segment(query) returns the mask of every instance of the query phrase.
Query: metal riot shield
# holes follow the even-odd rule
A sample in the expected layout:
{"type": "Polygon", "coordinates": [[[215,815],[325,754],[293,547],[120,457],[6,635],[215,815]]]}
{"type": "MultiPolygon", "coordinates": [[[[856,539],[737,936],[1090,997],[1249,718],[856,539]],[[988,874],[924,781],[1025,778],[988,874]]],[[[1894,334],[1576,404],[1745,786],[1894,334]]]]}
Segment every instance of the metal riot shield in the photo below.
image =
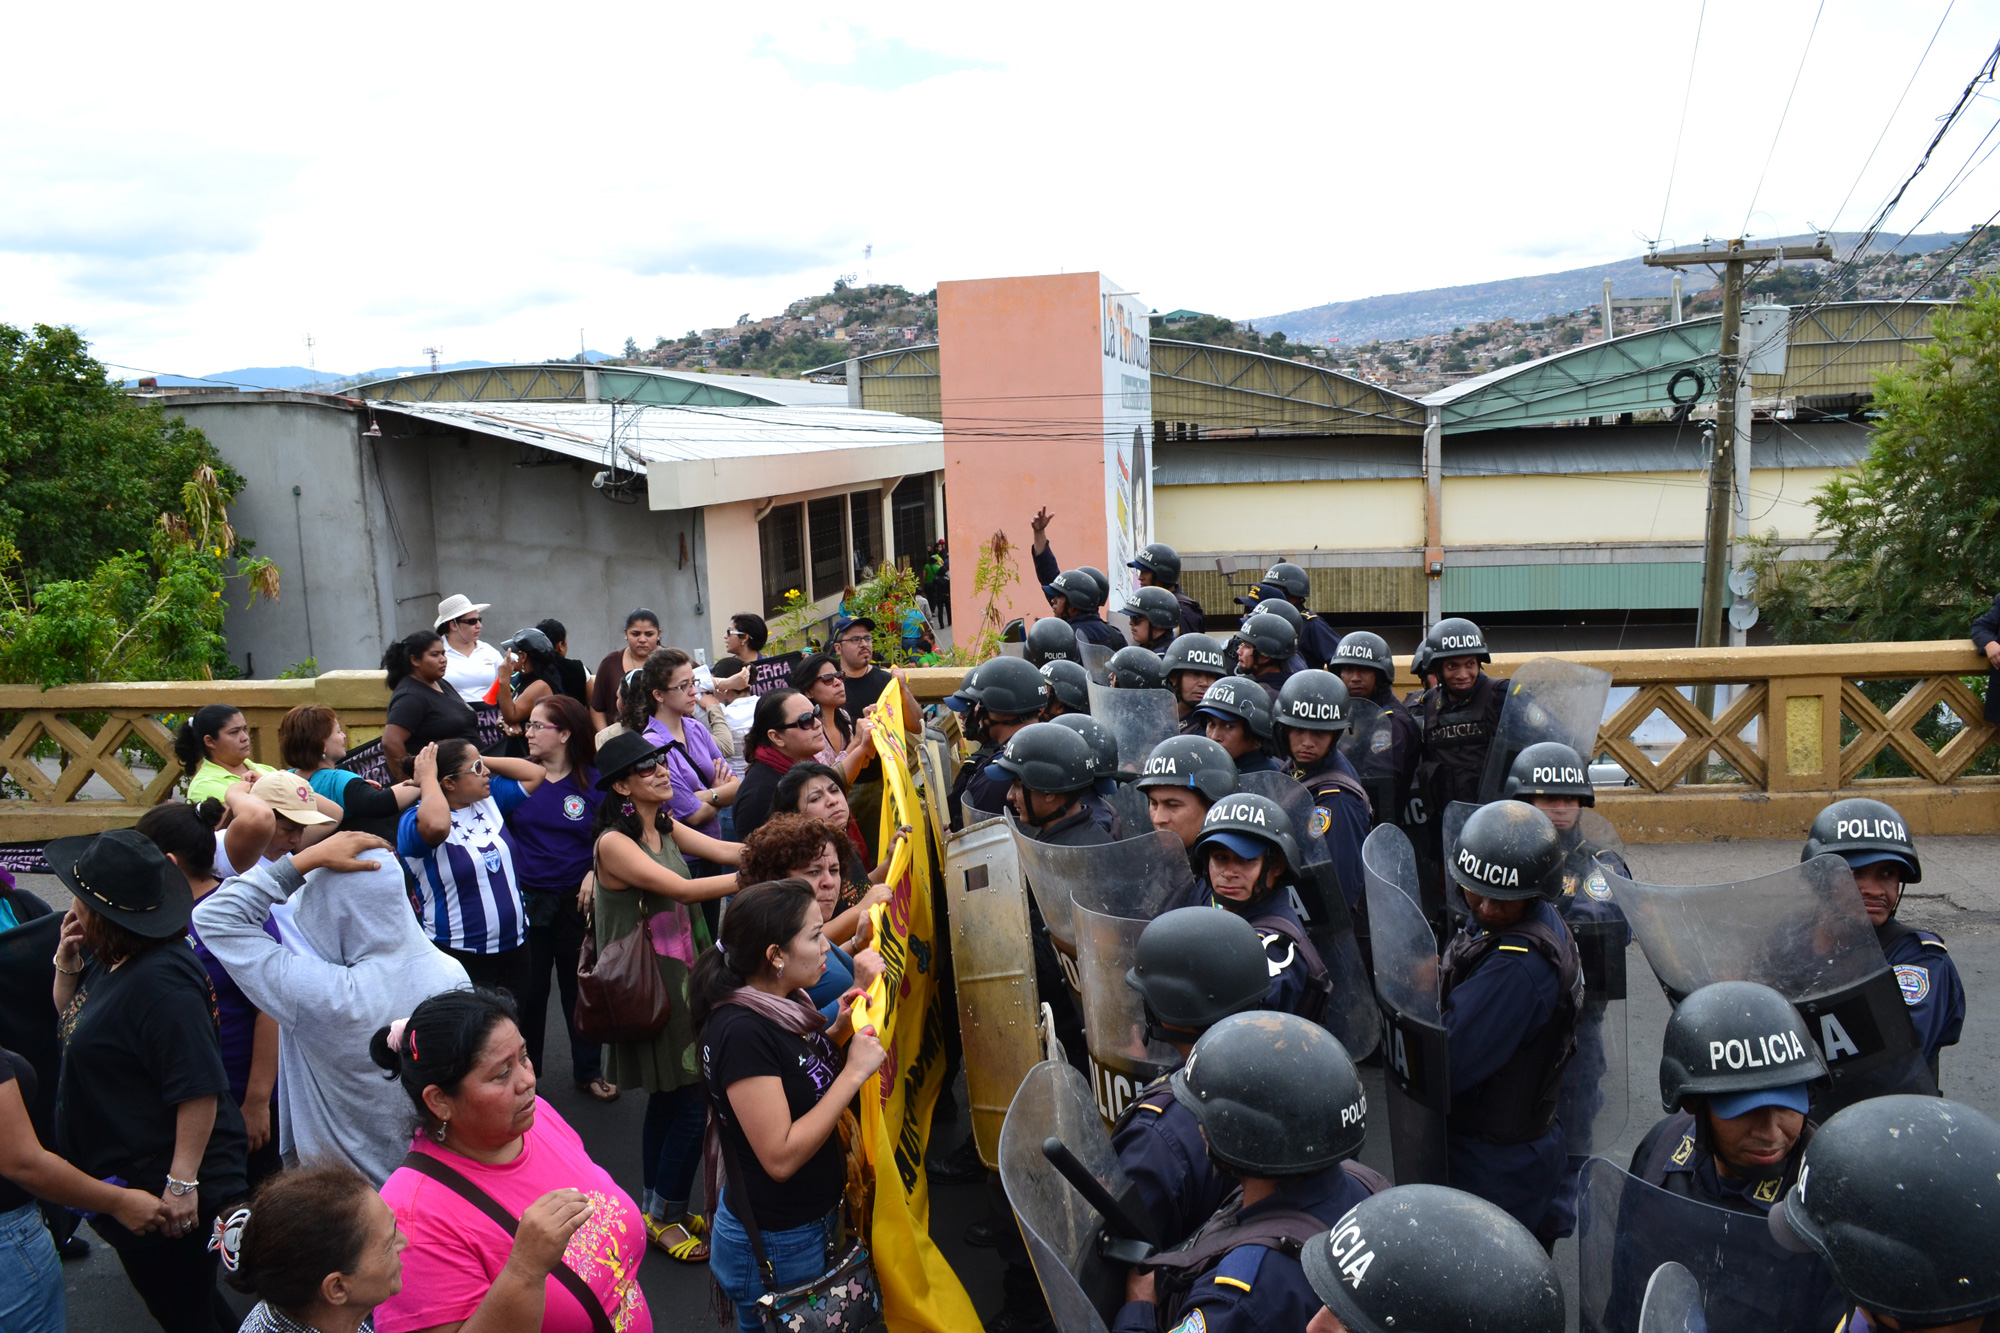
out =
{"type": "Polygon", "coordinates": [[[989,822],[949,837],[944,862],[944,884],[973,1134],[981,1158],[989,1168],[997,1164],[1001,1122],[1022,1079],[1040,1057],[1036,1039],[1037,998],[1033,948],[1024,881],[1013,839],[1004,823],[989,822]]]}
{"type": "Polygon", "coordinates": [[[1596,740],[1613,678],[1608,672],[1556,658],[1542,657],[1525,662],[1505,683],[1506,697],[1496,726],[1479,792],[1481,804],[1497,798],[1515,757],[1527,746],[1548,741],[1560,742],[1574,749],[1587,766],[1596,750],[1596,740]]]}
{"type": "Polygon", "coordinates": [[[1437,942],[1419,905],[1416,858],[1408,838],[1396,826],[1384,825],[1372,830],[1363,848],[1376,994],[1381,1016],[1381,1038],[1394,1174],[1397,1183],[1449,1184],[1446,1121],[1450,1101],[1448,1040],[1441,1016],[1437,942]]]}
{"type": "Polygon", "coordinates": [[[1091,716],[1104,725],[1116,741],[1120,768],[1129,773],[1142,772],[1147,756],[1159,742],[1178,734],[1180,721],[1175,696],[1165,689],[1116,689],[1093,681],[1088,686],[1091,716]]]}
{"type": "Polygon", "coordinates": [[[1638,1333],[1708,1333],[1699,1285],[1687,1269],[1677,1263],[1669,1262],[1660,1266],[1648,1281],[1638,1321],[1638,1333]]]}
{"type": "Polygon", "coordinates": [[[1091,684],[1109,686],[1108,668],[1110,660],[1115,650],[1108,646],[1079,639],[1077,646],[1091,684]]]}
{"type": "Polygon", "coordinates": [[[1098,1250],[1104,1219],[1051,1164],[1042,1149],[1046,1140],[1057,1137],[1116,1198],[1131,1191],[1084,1079],[1071,1065],[1051,1060],[1033,1066],[1016,1093],[1001,1130],[998,1172],[1055,1324],[1060,1333],[1103,1333],[1124,1302],[1125,1266],[1105,1262],[1098,1250]]]}
{"type": "Polygon", "coordinates": [[[1678,887],[1647,884],[1607,874],[1612,900],[1621,907],[1653,970],[1674,1004],[1701,986],[1724,980],[1747,980],[1770,986],[1792,1000],[1804,1017],[1831,1071],[1831,1089],[1814,1096],[1813,1116],[1818,1121],[1859,1100],[1888,1093],[1937,1094],[1894,972],[1888,965],[1845,861],[1829,854],[1764,876],[1729,883],[1678,887]]]}
{"type": "Polygon", "coordinates": [[[976,805],[968,794],[961,794],[961,807],[963,814],[964,827],[967,831],[980,824],[1004,818],[1012,818],[1012,812],[1004,807],[990,810],[976,805]]]}
{"type": "Polygon", "coordinates": [[[927,732],[916,748],[922,780],[922,798],[937,863],[941,865],[946,862],[946,842],[949,832],[947,754],[944,742],[927,732]]]}
{"type": "Polygon", "coordinates": [[[1817,1255],[1798,1255],[1780,1248],[1770,1235],[1767,1217],[1720,1208],[1647,1184],[1601,1156],[1585,1163],[1578,1205],[1580,1327],[1587,1333],[1639,1333],[1651,1278],[1664,1262],[1682,1265],[1699,1288],[1701,1312],[1711,1333],[1767,1333],[1779,1329],[1801,1333],[1832,1330],[1845,1312],[1826,1265],[1817,1255]]]}
{"type": "Polygon", "coordinates": [[[1350,699],[1351,721],[1335,747],[1357,772],[1370,803],[1373,823],[1399,822],[1404,794],[1395,788],[1395,774],[1389,770],[1389,756],[1394,745],[1393,716],[1373,701],[1363,699],[1350,699]]]}
{"type": "Polygon", "coordinates": [[[1313,835],[1316,806],[1312,796],[1297,780],[1282,772],[1268,771],[1240,775],[1239,790],[1269,797],[1286,812],[1305,865],[1292,902],[1325,967],[1332,988],[1323,1025],[1337,1037],[1357,1061],[1375,1050],[1379,1025],[1372,997],[1373,988],[1361,956],[1353,918],[1323,839],[1313,835]]]}

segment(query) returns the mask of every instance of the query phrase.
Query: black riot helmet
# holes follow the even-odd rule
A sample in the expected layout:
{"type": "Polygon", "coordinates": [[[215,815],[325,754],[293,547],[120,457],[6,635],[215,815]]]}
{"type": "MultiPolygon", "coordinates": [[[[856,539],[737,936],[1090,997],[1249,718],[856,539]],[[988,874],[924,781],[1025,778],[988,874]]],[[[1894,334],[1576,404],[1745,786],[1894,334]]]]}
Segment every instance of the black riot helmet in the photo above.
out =
{"type": "Polygon", "coordinates": [[[1285,620],[1302,639],[1304,632],[1305,621],[1297,607],[1282,598],[1267,598],[1258,602],[1248,610],[1247,617],[1258,614],[1274,614],[1285,620]]]}
{"type": "Polygon", "coordinates": [[[1270,660],[1283,663],[1297,652],[1298,632],[1281,617],[1269,612],[1259,611],[1246,618],[1239,633],[1240,640],[1249,644],[1256,653],[1270,660]]]}
{"type": "Polygon", "coordinates": [[[1359,1154],[1366,1137],[1366,1096],[1349,1053],[1331,1033],[1305,1018],[1282,1012],[1241,1013],[1217,1022],[1196,1042],[1186,1062],[1170,1078],[1174,1098],[1196,1118],[1207,1142],[1209,1157],[1233,1174],[1261,1178],[1300,1176],[1323,1171],[1359,1154]]]}
{"type": "Polygon", "coordinates": [[[1086,713],[1068,713],[1051,720],[1051,725],[1065,727],[1081,736],[1089,747],[1093,758],[1093,779],[1119,777],[1120,771],[1116,739],[1105,725],[1086,713]]]}
{"type": "Polygon", "coordinates": [[[1424,641],[1434,660],[1473,655],[1482,663],[1491,663],[1491,654],[1480,628],[1470,620],[1459,617],[1448,617],[1440,620],[1432,626],[1424,641]]]}
{"type": "Polygon", "coordinates": [[[1385,639],[1369,631],[1354,631],[1343,636],[1329,668],[1336,671],[1348,667],[1368,667],[1380,673],[1383,685],[1393,682],[1395,671],[1393,656],[1385,639]]]}
{"type": "MultiPolygon", "coordinates": [[[[1661,1099],[1667,1112],[1680,1111],[1690,1097],[1724,1098],[1796,1088],[1826,1077],[1828,1070],[1805,1020],[1786,997],[1767,986],[1745,981],[1723,981],[1701,987],[1687,996],[1671,1014],[1664,1037],[1660,1067],[1661,1099]]],[[[1737,1115],[1754,1108],[1744,1104],[1737,1115]]]]}
{"type": "Polygon", "coordinates": [[[1904,883],[1921,882],[1920,864],[1906,822],[1894,808],[1883,802],[1866,798],[1850,798],[1829,804],[1814,818],[1802,850],[1801,861],[1825,854],[1840,855],[1855,868],[1887,860],[1900,861],[1904,867],[1904,883]]]}
{"type": "Polygon", "coordinates": [[[1204,694],[1201,704],[1194,710],[1197,714],[1241,721],[1252,736],[1260,740],[1269,740],[1272,736],[1273,711],[1270,696],[1259,683],[1244,677],[1225,677],[1212,684],[1204,694]]]}
{"type": "Polygon", "coordinates": [[[1202,830],[1188,853],[1196,872],[1205,878],[1209,850],[1219,843],[1245,859],[1276,854],[1282,863],[1276,885],[1294,883],[1299,876],[1302,861],[1289,817],[1275,801],[1258,794],[1239,791],[1212,803],[1204,818],[1202,830]]]}
{"type": "Polygon", "coordinates": [[[1102,607],[1109,603],[1111,592],[1111,585],[1107,573],[1095,567],[1086,565],[1079,567],[1080,571],[1092,580],[1098,591],[1097,606],[1102,607]]]}
{"type": "Polygon", "coordinates": [[[1203,736],[1172,736],[1158,743],[1149,754],[1134,785],[1139,788],[1172,787],[1191,789],[1210,805],[1237,790],[1238,776],[1233,759],[1220,744],[1203,736]]]}
{"type": "Polygon", "coordinates": [[[1585,763],[1572,748],[1559,742],[1541,742],[1522,749],[1511,764],[1501,791],[1502,798],[1526,801],[1533,796],[1575,796],[1586,807],[1594,806],[1594,789],[1585,763]]]}
{"type": "Polygon", "coordinates": [[[1560,836],[1546,814],[1525,803],[1499,800],[1478,808],[1468,817],[1459,834],[1456,849],[1448,868],[1452,880],[1464,891],[1499,900],[1516,900],[1540,897],[1551,902],[1561,895],[1559,872],[1565,856],[1560,836]]]}
{"type": "Polygon", "coordinates": [[[1138,588],[1121,609],[1122,613],[1134,619],[1143,619],[1157,629],[1172,631],[1178,628],[1180,621],[1180,605],[1177,597],[1167,589],[1158,585],[1138,588]]]}
{"type": "Polygon", "coordinates": [[[1331,672],[1315,669],[1309,669],[1291,675],[1280,689],[1274,718],[1275,726],[1317,731],[1343,732],[1348,728],[1351,718],[1349,693],[1344,683],[1331,672]]]}
{"type": "Polygon", "coordinates": [[[1200,1033],[1230,1015],[1258,1008],[1268,993],[1270,982],[1267,956],[1256,930],[1244,918],[1205,907],[1187,907],[1167,911],[1145,925],[1136,945],[1133,966],[1126,972],[1126,984],[1142,996],[1150,1022],[1200,1033]]]}
{"type": "Polygon", "coordinates": [[[1256,585],[1256,596],[1235,598],[1240,604],[1249,605],[1268,597],[1282,597],[1295,604],[1304,602],[1310,590],[1310,578],[1304,569],[1290,562],[1278,562],[1270,567],[1256,585]]]}
{"type": "Polygon", "coordinates": [[[1151,573],[1156,585],[1171,589],[1178,584],[1181,572],[1181,560],[1175,549],[1163,543],[1154,542],[1145,546],[1134,559],[1128,562],[1128,567],[1151,573]]]}
{"type": "Polygon", "coordinates": [[[1040,715],[1046,705],[1050,692],[1048,682],[1037,668],[1023,658],[1002,656],[981,664],[977,670],[977,694],[972,697],[989,714],[1020,717],[1040,715]]]}
{"type": "Polygon", "coordinates": [[[1087,613],[1095,610],[1103,603],[1097,582],[1087,573],[1080,569],[1061,572],[1043,591],[1052,597],[1058,595],[1065,598],[1071,611],[1078,613],[1087,613]]]}
{"type": "Polygon", "coordinates": [[[1190,670],[1203,674],[1222,676],[1232,674],[1235,665],[1228,658],[1222,643],[1209,635],[1197,631],[1178,635],[1168,647],[1164,660],[1168,681],[1177,671],[1190,670]]]}
{"type": "Polygon", "coordinates": [[[1074,730],[1054,722],[1031,724],[1013,735],[990,768],[1029,791],[1056,794],[1076,792],[1092,785],[1096,779],[1096,759],[1084,738],[1074,730]]]}
{"type": "Polygon", "coordinates": [[[1413,653],[1411,669],[1414,676],[1421,682],[1431,670],[1434,653],[1430,642],[1426,641],[1419,644],[1413,653]]]}
{"type": "Polygon", "coordinates": [[[1352,1333],[1562,1333],[1566,1318],[1564,1297],[1552,1259],[1529,1230],[1500,1207],[1462,1191],[1435,1185],[1401,1185],[1368,1197],[1347,1212],[1331,1229],[1305,1241],[1299,1260],[1314,1293],[1352,1333]]]}
{"type": "Polygon", "coordinates": [[[1129,646],[1113,652],[1107,667],[1111,687],[1119,689],[1165,689],[1167,673],[1164,661],[1148,648],[1129,646]]]}
{"type": "Polygon", "coordinates": [[[1769,1215],[1770,1232],[1786,1248],[1817,1253],[1827,1262],[1837,1286],[1858,1306],[1912,1328],[1950,1324],[2000,1310],[2000,1125],[1970,1106],[1933,1096],[1891,1095],[1862,1100],[1830,1117],[1807,1145],[1798,1181],[1769,1215]]]}
{"type": "Polygon", "coordinates": [[[1024,655],[1031,664],[1040,667],[1054,660],[1065,660],[1081,664],[1081,655],[1074,630],[1066,620],[1051,615],[1036,620],[1026,633],[1024,655]]]}
{"type": "Polygon", "coordinates": [[[965,713],[978,703],[979,699],[978,679],[986,664],[982,663],[969,668],[965,673],[958,688],[944,700],[946,706],[959,713],[965,713]]]}
{"type": "Polygon", "coordinates": [[[1073,712],[1087,714],[1089,710],[1088,672],[1082,665],[1069,659],[1057,658],[1044,663],[1040,669],[1047,682],[1054,699],[1073,712]]]}

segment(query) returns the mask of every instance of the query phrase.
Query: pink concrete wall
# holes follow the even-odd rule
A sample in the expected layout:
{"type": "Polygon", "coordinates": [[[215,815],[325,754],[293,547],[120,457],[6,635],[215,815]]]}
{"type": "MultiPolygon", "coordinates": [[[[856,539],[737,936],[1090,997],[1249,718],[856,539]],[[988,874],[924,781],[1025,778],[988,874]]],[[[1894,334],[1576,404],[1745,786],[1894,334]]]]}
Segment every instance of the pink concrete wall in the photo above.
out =
{"type": "Polygon", "coordinates": [[[980,549],[1000,530],[1015,547],[1019,576],[1001,617],[1047,615],[1049,609],[1033,573],[1030,518],[1044,505],[1056,516],[1049,530],[1051,545],[1065,570],[1087,564],[1104,567],[1107,548],[1104,490],[1103,361],[1098,273],[1087,273],[941,282],[938,288],[940,360],[954,639],[963,644],[978,632],[984,598],[973,590],[980,549]]]}

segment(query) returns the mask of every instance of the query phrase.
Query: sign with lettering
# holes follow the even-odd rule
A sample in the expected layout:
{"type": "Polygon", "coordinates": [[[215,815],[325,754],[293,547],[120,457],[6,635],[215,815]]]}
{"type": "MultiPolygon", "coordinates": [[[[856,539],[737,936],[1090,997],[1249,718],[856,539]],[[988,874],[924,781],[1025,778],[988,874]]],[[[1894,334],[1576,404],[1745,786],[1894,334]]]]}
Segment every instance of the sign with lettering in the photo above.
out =
{"type": "Polygon", "coordinates": [[[750,692],[758,697],[790,687],[791,672],[803,659],[803,653],[795,651],[786,654],[762,658],[749,665],[750,692]]]}

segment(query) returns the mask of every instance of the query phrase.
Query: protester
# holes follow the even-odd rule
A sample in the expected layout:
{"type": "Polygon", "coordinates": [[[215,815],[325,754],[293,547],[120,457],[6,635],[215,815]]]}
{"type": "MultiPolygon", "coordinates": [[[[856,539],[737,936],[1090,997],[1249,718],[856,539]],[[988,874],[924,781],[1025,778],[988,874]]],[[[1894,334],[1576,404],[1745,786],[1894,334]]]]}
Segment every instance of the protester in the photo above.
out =
{"type": "Polygon", "coordinates": [[[470,706],[445,684],[448,660],[444,641],[435,633],[420,631],[389,645],[382,662],[390,694],[381,741],[384,758],[393,779],[410,777],[409,758],[429,744],[457,738],[479,743],[479,718],[470,706]]]}
{"type": "Polygon", "coordinates": [[[200,903],[194,917],[201,937],[248,1001],[274,1020],[281,1032],[278,1081],[285,1149],[303,1159],[347,1162],[373,1182],[385,1181],[407,1149],[398,1096],[379,1076],[367,1053],[369,1035],[428,996],[470,985],[464,966],[431,943],[409,909],[402,870],[387,844],[360,831],[346,831],[289,857],[258,865],[223,884],[200,903]],[[270,923],[288,903],[287,943],[272,938],[270,923]]]}
{"type": "Polygon", "coordinates": [[[693,661],[684,650],[670,647],[656,650],[643,666],[643,691],[635,708],[620,717],[629,730],[641,731],[655,744],[667,747],[666,759],[675,783],[670,813],[678,823],[700,828],[714,824],[720,811],[735,799],[739,781],[728,768],[698,696],[693,661]]]}
{"type": "MultiPolygon", "coordinates": [[[[874,664],[873,621],[863,618],[835,620],[831,641],[843,678],[846,706],[852,716],[864,719],[892,683],[901,693],[901,713],[906,732],[912,736],[922,733],[922,715],[904,677],[874,664]]],[[[849,783],[849,797],[872,859],[884,854],[876,845],[883,797],[883,773],[871,745],[861,748],[862,766],[849,783]]]]}
{"type": "MultiPolygon", "coordinates": [[[[208,976],[213,998],[220,1048],[232,1098],[236,1101],[246,1127],[246,1176],[252,1188],[280,1168],[280,1146],[276,1133],[275,1087],[279,1069],[279,1030],[277,1022],[247,997],[201,935],[198,922],[190,922],[186,937],[208,976]]],[[[205,802],[201,810],[180,801],[154,806],[136,824],[137,831],[151,840],[187,879],[194,904],[199,905],[220,885],[213,869],[214,825],[200,810],[214,811],[212,803],[205,802]]]]}
{"type": "Polygon", "coordinates": [[[601,797],[595,786],[596,749],[584,705],[565,694],[542,698],[526,723],[525,736],[530,760],[541,765],[545,780],[507,817],[503,833],[519,875],[526,914],[531,973],[520,1004],[523,1032],[534,1067],[542,1071],[550,976],[553,971],[569,1038],[574,1085],[601,1101],[615,1100],[619,1090],[602,1078],[601,1047],[579,1038],[574,1025],[579,952],[589,927],[578,894],[591,867],[591,829],[601,797]]]}
{"type": "Polygon", "coordinates": [[[768,626],[762,617],[748,613],[738,613],[731,617],[724,632],[722,656],[717,660],[717,670],[740,664],[734,675],[725,678],[718,675],[718,685],[726,681],[733,689],[747,689],[749,685],[748,665],[761,659],[769,636],[768,626]]]}
{"type": "Polygon", "coordinates": [[[600,949],[632,933],[648,918],[659,971],[672,1003],[668,1024],[650,1041],[612,1044],[608,1049],[609,1077],[622,1088],[637,1085],[650,1094],[641,1140],[647,1238],[679,1262],[703,1262],[708,1256],[704,1218],[688,1209],[705,1113],[698,1085],[688,1004],[688,975],[712,937],[698,905],[729,893],[737,886],[733,875],[691,876],[684,854],[729,867],[740,859],[740,850],[673,820],[667,809],[673,790],[666,749],[631,731],[614,739],[600,751],[598,789],[606,794],[593,828],[596,852],[596,936],[600,949]]]}
{"type": "Polygon", "coordinates": [[[225,1260],[233,1259],[230,1285],[260,1299],[238,1333],[352,1333],[367,1324],[373,1309],[402,1289],[402,1253],[408,1243],[391,1211],[370,1182],[346,1166],[318,1164],[300,1168],[263,1185],[249,1203],[230,1213],[223,1238],[225,1260]]]}
{"type": "Polygon", "coordinates": [[[495,677],[493,697],[510,732],[526,722],[537,702],[563,692],[558,654],[552,641],[540,630],[532,627],[518,631],[500,645],[506,654],[504,669],[495,677]]]}
{"type": "Polygon", "coordinates": [[[470,602],[463,594],[454,594],[439,602],[433,628],[445,637],[447,660],[445,683],[467,703],[478,703],[485,700],[504,664],[501,652],[480,639],[484,611],[491,604],[470,602]]]}
{"type": "Polygon", "coordinates": [[[804,658],[791,674],[791,687],[805,694],[820,710],[825,744],[813,759],[839,772],[843,781],[851,787],[874,757],[870,738],[874,728],[872,717],[857,718],[847,707],[847,685],[837,661],[831,654],[815,653],[804,658]]]}
{"type": "Polygon", "coordinates": [[[54,959],[53,1001],[62,1017],[63,1057],[57,1104],[58,1151],[86,1175],[157,1194],[162,1205],[159,1229],[138,1235],[113,1214],[94,1217],[91,1224],[113,1248],[152,1316],[169,1333],[202,1333],[235,1327],[235,1316],[215,1287],[216,1259],[206,1251],[210,1225],[221,1207],[246,1189],[244,1120],[232,1098],[209,1003],[209,979],[184,937],[193,902],[188,882],[151,841],[132,829],[54,840],[44,850],[50,867],[73,895],[54,959]]]}
{"type": "Polygon", "coordinates": [[[814,761],[794,765],[779,782],[772,796],[771,814],[801,814],[846,830],[848,837],[842,852],[842,910],[852,906],[888,877],[895,847],[910,831],[902,827],[893,836],[884,858],[871,869],[865,862],[865,845],[848,804],[846,788],[834,770],[814,761]]]}
{"type": "Polygon", "coordinates": [[[251,761],[251,732],[240,709],[230,704],[208,704],[196,710],[177,730],[173,749],[182,766],[188,801],[195,802],[208,798],[223,799],[228,789],[238,782],[254,781],[256,777],[275,771],[273,767],[251,761]]]}
{"type": "Polygon", "coordinates": [[[461,962],[474,984],[504,988],[516,996],[525,995],[532,983],[532,960],[526,941],[526,913],[510,848],[502,834],[504,818],[541,786],[546,770],[534,761],[481,757],[469,742],[454,739],[424,747],[413,762],[422,800],[402,816],[396,848],[418,885],[425,931],[436,945],[461,962]]]}
{"type": "Polygon", "coordinates": [[[306,779],[316,794],[341,808],[340,827],[366,831],[391,840],[402,811],[420,797],[414,782],[399,782],[386,789],[339,765],[347,753],[348,737],[334,709],[322,704],[308,704],[293,708],[282,718],[279,729],[281,756],[290,772],[306,779]]]}
{"type": "Polygon", "coordinates": [[[274,770],[247,784],[239,783],[226,790],[224,810],[218,810],[212,797],[198,805],[217,832],[214,841],[213,872],[218,879],[237,873],[237,868],[286,854],[328,835],[339,825],[342,807],[316,794],[297,774],[274,770]]]}
{"type": "Polygon", "coordinates": [[[560,680],[560,691],[585,706],[587,714],[590,695],[590,678],[584,662],[568,656],[567,630],[563,622],[551,617],[537,622],[535,628],[547,636],[554,648],[560,680]]]}
{"type": "Polygon", "coordinates": [[[854,1033],[851,1005],[830,1025],[804,993],[825,972],[826,941],[812,891],[802,882],[787,880],[754,886],[733,898],[719,947],[704,951],[696,969],[691,996],[706,1086],[726,1171],[712,1235],[711,1274],[736,1307],[739,1329],[751,1333],[764,1328],[756,1299],[765,1292],[742,1219],[749,1216],[759,1229],[771,1280],[779,1291],[817,1278],[826,1270],[831,1242],[831,1214],[841,1200],[846,1179],[845,1155],[834,1131],[841,1113],[883,1064],[884,1052],[872,1029],[854,1033]]]}
{"type": "Polygon", "coordinates": [[[489,989],[435,995],[419,1004],[408,1020],[379,1029],[369,1047],[375,1062],[396,1075],[418,1116],[407,1159],[381,1191],[407,1239],[401,1288],[375,1309],[375,1333],[451,1327],[462,1333],[581,1333],[597,1323],[581,1302],[591,1300],[614,1329],[650,1333],[653,1321],[637,1278],[643,1252],[638,1211],[610,1175],[590,1158],[577,1132],[539,1097],[511,999],[489,989]],[[496,1210],[519,1221],[513,1237],[491,1215],[496,1210]]]}
{"type": "Polygon", "coordinates": [[[594,731],[600,732],[615,721],[619,714],[619,687],[628,674],[641,668],[659,643],[660,623],[656,613],[646,608],[636,608],[627,614],[624,630],[624,645],[606,656],[599,665],[591,686],[589,703],[594,731]]]}
{"type": "Polygon", "coordinates": [[[64,1281],[54,1244],[36,1200],[107,1215],[134,1235],[143,1235],[165,1224],[165,1202],[151,1193],[94,1179],[41,1145],[28,1111],[37,1096],[38,1079],[28,1059],[0,1047],[0,1250],[9,1260],[0,1264],[0,1327],[11,1333],[66,1333],[64,1281]]]}
{"type": "Polygon", "coordinates": [[[844,827],[798,815],[774,815],[744,846],[738,882],[743,888],[780,879],[799,880],[812,888],[829,945],[826,974],[808,991],[813,1003],[830,1022],[837,1020],[837,999],[851,987],[866,988],[881,971],[881,957],[868,945],[873,936],[867,910],[890,899],[891,892],[886,886],[873,886],[865,897],[850,904],[843,902],[842,852],[850,847],[844,827]]]}
{"type": "Polygon", "coordinates": [[[808,697],[793,689],[778,689],[760,698],[744,743],[752,757],[733,804],[734,831],[739,841],[746,840],[769,815],[773,793],[779,779],[797,762],[813,761],[825,743],[820,711],[808,697]]]}

